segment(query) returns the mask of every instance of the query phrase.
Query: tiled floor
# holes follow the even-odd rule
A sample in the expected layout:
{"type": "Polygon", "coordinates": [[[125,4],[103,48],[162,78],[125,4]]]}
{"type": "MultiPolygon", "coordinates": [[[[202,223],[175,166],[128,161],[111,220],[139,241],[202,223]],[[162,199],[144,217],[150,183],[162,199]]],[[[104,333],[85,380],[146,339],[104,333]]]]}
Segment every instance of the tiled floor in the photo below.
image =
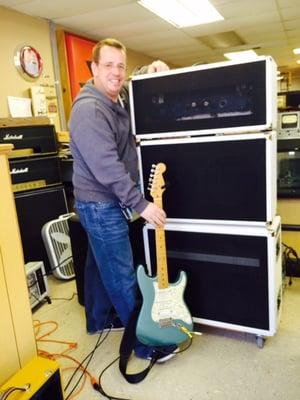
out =
{"type": "MultiPolygon", "coordinates": [[[[117,363],[113,364],[103,375],[102,384],[105,391],[112,396],[132,400],[294,400],[300,399],[300,278],[294,278],[292,286],[287,286],[284,293],[282,317],[277,334],[273,337],[267,339],[262,350],[257,347],[254,335],[223,330],[218,328],[201,327],[202,336],[196,336],[191,347],[184,353],[161,365],[155,365],[145,380],[137,385],[128,384],[119,372],[117,363]]],[[[49,281],[52,304],[45,303],[33,312],[33,319],[41,322],[54,321],[58,323],[58,329],[47,337],[52,340],[58,340],[77,343],[77,347],[66,354],[82,361],[94,348],[99,337],[86,335],[84,310],[77,300],[77,296],[72,297],[76,290],[74,281],[68,282],[58,281],[51,277],[49,281]],[[73,300],[55,300],[55,298],[64,298],[73,300]]],[[[114,332],[96,349],[87,369],[96,379],[106,366],[118,356],[118,350],[122,333],[114,332]]],[[[75,397],[67,397],[82,400],[104,399],[106,398],[92,388],[88,377],[81,392],[75,397]]],[[[59,353],[67,349],[67,345],[59,343],[38,342],[38,348],[54,353],[59,353]]],[[[146,364],[143,360],[133,358],[129,366],[129,371],[136,372],[144,368],[146,364]]],[[[59,360],[62,368],[75,366],[74,361],[62,356],[59,360]]],[[[53,328],[53,322],[41,326],[39,336],[53,328]]],[[[64,387],[73,370],[62,370],[64,387]]],[[[79,375],[76,375],[66,391],[66,398],[77,381],[79,375]]]]}

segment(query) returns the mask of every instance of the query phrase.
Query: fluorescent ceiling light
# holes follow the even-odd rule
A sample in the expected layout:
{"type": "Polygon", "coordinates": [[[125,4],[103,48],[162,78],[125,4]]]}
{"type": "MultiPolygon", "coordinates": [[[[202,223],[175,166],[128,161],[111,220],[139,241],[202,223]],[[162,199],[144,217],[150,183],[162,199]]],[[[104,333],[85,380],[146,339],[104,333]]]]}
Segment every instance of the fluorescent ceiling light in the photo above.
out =
{"type": "Polygon", "coordinates": [[[139,0],[138,3],[172,24],[180,28],[185,27],[209,23],[224,19],[220,13],[210,4],[208,0],[139,0]]]}
{"type": "Polygon", "coordinates": [[[294,50],[293,48],[293,53],[296,54],[300,54],[300,48],[295,48],[294,50]]]}
{"type": "Polygon", "coordinates": [[[235,61],[246,61],[252,59],[254,59],[258,57],[254,50],[244,50],[246,51],[232,52],[228,53],[224,53],[224,56],[229,59],[235,61]]]}

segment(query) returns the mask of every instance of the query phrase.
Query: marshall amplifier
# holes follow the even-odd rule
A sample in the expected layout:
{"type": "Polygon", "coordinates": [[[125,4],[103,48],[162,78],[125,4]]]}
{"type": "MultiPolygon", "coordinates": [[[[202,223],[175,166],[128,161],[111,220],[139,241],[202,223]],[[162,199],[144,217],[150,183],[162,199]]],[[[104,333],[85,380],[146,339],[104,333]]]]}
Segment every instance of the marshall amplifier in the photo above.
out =
{"type": "Polygon", "coordinates": [[[58,150],[55,129],[54,125],[34,125],[30,126],[2,127],[0,127],[0,143],[12,143],[14,146],[14,150],[12,156],[18,156],[19,152],[21,155],[42,154],[56,154],[58,150]]]}
{"type": "Polygon", "coordinates": [[[152,165],[161,162],[166,164],[166,171],[164,177],[166,188],[164,195],[164,207],[169,222],[186,222],[195,223],[211,221],[228,224],[237,221],[241,224],[247,224],[264,225],[275,217],[277,197],[276,188],[276,147],[277,141],[275,132],[217,136],[203,136],[187,138],[145,140],[141,141],[138,151],[140,164],[142,190],[148,200],[152,200],[149,193],[146,189],[152,165]]]}
{"type": "Polygon", "coordinates": [[[152,74],[133,76],[130,85],[130,94],[132,123],[133,131],[139,138],[166,137],[193,135],[203,135],[221,133],[255,132],[276,129],[277,119],[277,94],[276,65],[271,57],[258,57],[257,59],[241,63],[233,62],[224,62],[178,69],[152,74]]]}
{"type": "MultiPolygon", "coordinates": [[[[275,217],[273,223],[266,227],[236,226],[230,226],[207,224],[165,224],[166,251],[169,282],[177,281],[178,275],[182,269],[187,273],[187,285],[185,291],[185,301],[190,310],[195,322],[207,325],[252,333],[258,335],[271,336],[276,333],[280,317],[282,302],[281,226],[279,217],[275,217]]],[[[155,275],[157,269],[155,237],[155,231],[148,223],[144,229],[144,237],[147,268],[150,276],[155,275]]]]}
{"type": "Polygon", "coordinates": [[[20,159],[10,159],[9,162],[13,191],[16,192],[35,189],[61,183],[60,162],[58,156],[48,157],[41,157],[37,158],[33,157],[29,157],[20,159]]]}

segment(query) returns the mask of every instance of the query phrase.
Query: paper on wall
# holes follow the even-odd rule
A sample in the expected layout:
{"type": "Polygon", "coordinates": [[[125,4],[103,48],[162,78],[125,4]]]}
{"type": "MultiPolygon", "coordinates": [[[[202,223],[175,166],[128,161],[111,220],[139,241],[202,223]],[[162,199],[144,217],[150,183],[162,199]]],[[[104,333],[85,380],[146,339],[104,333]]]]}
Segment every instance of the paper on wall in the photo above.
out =
{"type": "Polygon", "coordinates": [[[8,104],[10,113],[12,118],[23,117],[30,117],[32,116],[31,105],[31,100],[30,98],[16,97],[12,96],[8,96],[8,104]]]}

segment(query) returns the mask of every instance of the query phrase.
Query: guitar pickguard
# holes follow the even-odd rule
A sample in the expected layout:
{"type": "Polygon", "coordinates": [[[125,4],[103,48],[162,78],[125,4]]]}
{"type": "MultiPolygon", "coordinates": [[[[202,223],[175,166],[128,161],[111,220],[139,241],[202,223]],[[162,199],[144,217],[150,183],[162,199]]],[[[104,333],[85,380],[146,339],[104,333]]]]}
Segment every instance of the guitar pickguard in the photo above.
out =
{"type": "Polygon", "coordinates": [[[182,300],[183,294],[184,289],[186,284],[186,280],[185,276],[180,282],[180,283],[174,286],[170,286],[165,289],[158,289],[158,282],[153,282],[154,288],[154,301],[151,312],[151,316],[154,322],[158,323],[161,327],[172,326],[174,320],[180,320],[187,324],[191,324],[192,320],[189,312],[182,300]]]}

